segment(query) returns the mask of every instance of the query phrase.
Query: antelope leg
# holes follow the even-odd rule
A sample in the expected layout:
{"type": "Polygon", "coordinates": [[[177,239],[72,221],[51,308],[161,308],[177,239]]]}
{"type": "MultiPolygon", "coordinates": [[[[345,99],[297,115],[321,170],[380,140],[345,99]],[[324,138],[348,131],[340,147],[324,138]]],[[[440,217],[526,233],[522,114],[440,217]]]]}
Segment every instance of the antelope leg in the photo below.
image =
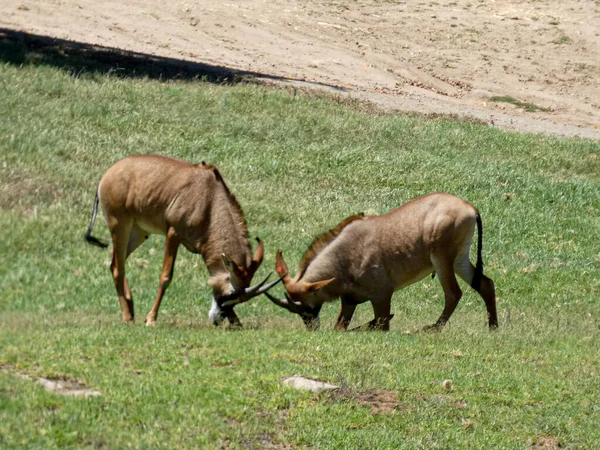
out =
{"type": "Polygon", "coordinates": [[[180,241],[174,229],[169,227],[165,244],[164,257],[158,292],[153,306],[146,319],[146,325],[149,326],[155,325],[157,316],[163,296],[172,280],[175,262],[180,241]]]}
{"type": "Polygon", "coordinates": [[[442,254],[435,254],[430,257],[441,284],[445,295],[445,306],[441,315],[435,324],[424,329],[424,331],[435,330],[441,330],[453,313],[458,303],[462,296],[462,291],[458,284],[454,270],[454,257],[442,254]]]}
{"type": "MultiPolygon", "coordinates": [[[[127,247],[127,252],[125,258],[126,260],[131,253],[141,245],[148,237],[146,233],[134,224],[132,228],[127,247]]],[[[133,321],[134,315],[134,305],[132,295],[130,288],[128,284],[127,277],[124,277],[124,284],[125,298],[127,305],[127,309],[131,318],[131,321],[133,321]]]]}
{"type": "Polygon", "coordinates": [[[230,324],[230,326],[240,328],[243,326],[240,320],[232,307],[231,309],[225,311],[224,313],[230,324]]]}
{"type": "Polygon", "coordinates": [[[110,266],[122,313],[122,318],[125,323],[133,323],[134,319],[134,312],[133,303],[130,290],[125,277],[125,263],[127,256],[127,248],[133,222],[122,219],[118,221],[112,216],[108,221],[113,243],[113,247],[111,253],[112,261],[110,266]]]}
{"type": "MultiPolygon", "coordinates": [[[[350,331],[363,331],[382,330],[380,329],[382,328],[377,326],[378,322],[378,319],[373,319],[371,321],[359,326],[349,330],[350,331]]],[[[390,314],[388,318],[388,324],[394,316],[394,314],[390,314]]]]}
{"type": "Polygon", "coordinates": [[[346,296],[342,296],[341,300],[341,304],[336,324],[334,328],[334,331],[347,330],[356,309],[357,303],[352,301],[351,297],[346,296]]]}
{"type": "Polygon", "coordinates": [[[370,329],[380,330],[385,331],[389,331],[391,303],[391,295],[384,300],[376,302],[372,302],[375,317],[373,321],[370,322],[370,329]]]}

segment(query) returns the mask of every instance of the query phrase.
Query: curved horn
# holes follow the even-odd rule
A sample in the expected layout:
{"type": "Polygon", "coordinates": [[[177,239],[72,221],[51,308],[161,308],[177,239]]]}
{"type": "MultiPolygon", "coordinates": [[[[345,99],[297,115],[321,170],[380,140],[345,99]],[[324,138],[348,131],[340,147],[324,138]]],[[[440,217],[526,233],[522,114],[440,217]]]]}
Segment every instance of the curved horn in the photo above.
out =
{"type": "Polygon", "coordinates": [[[274,303],[279,306],[284,308],[293,313],[297,313],[302,306],[302,304],[298,302],[293,301],[286,292],[285,295],[286,299],[284,300],[273,296],[266,292],[265,291],[265,295],[274,303]]]}
{"type": "Polygon", "coordinates": [[[257,240],[258,245],[257,249],[256,249],[252,259],[252,265],[255,271],[259,266],[260,266],[263,260],[264,256],[264,244],[261,240],[260,238],[256,237],[256,242],[257,240]]]}
{"type": "Polygon", "coordinates": [[[265,284],[268,280],[272,274],[272,271],[263,281],[253,286],[240,290],[228,295],[220,298],[225,301],[222,304],[222,306],[230,306],[246,302],[252,298],[267,292],[270,289],[283,280],[283,276],[274,281],[266,285],[265,284]]]}
{"type": "Polygon", "coordinates": [[[280,307],[290,310],[290,305],[287,300],[284,300],[273,296],[267,292],[267,293],[264,294],[275,304],[280,307]]]}
{"type": "Polygon", "coordinates": [[[272,271],[262,282],[254,286],[244,289],[244,296],[249,299],[264,293],[283,280],[283,276],[265,286],[263,286],[268,280],[272,274],[272,271]]]}

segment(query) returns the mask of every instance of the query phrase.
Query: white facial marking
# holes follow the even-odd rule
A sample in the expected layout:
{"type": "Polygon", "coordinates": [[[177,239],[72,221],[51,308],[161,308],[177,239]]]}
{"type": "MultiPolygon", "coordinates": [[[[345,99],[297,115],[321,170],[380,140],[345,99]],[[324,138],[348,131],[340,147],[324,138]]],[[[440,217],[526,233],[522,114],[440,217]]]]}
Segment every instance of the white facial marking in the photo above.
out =
{"type": "Polygon", "coordinates": [[[208,314],[209,319],[213,325],[219,325],[223,320],[221,310],[214,297],[212,299],[212,303],[211,308],[208,314]]]}

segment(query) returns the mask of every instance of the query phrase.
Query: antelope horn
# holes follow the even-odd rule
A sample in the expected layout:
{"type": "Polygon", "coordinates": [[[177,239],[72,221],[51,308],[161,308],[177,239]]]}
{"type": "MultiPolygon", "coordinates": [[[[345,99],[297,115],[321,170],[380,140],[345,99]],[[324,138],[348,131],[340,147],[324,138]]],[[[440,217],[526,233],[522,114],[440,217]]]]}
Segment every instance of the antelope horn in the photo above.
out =
{"type": "Polygon", "coordinates": [[[272,274],[272,271],[263,281],[255,285],[221,298],[227,300],[222,303],[222,306],[230,306],[245,302],[252,298],[267,292],[270,289],[283,280],[283,278],[287,273],[281,277],[274,281],[266,285],[265,284],[268,280],[272,274]]]}
{"type": "Polygon", "coordinates": [[[244,296],[248,298],[248,299],[259,295],[265,292],[274,286],[281,281],[283,277],[280,278],[272,282],[265,286],[263,286],[268,280],[272,276],[272,271],[263,281],[256,285],[248,288],[244,289],[244,296]]]}
{"type": "Polygon", "coordinates": [[[280,307],[290,310],[290,305],[288,301],[273,296],[267,292],[265,292],[265,295],[275,304],[280,307]]]}
{"type": "Polygon", "coordinates": [[[284,308],[291,312],[296,313],[298,312],[298,310],[302,305],[294,301],[285,292],[286,299],[284,300],[273,296],[266,292],[265,291],[265,295],[274,303],[279,306],[284,308]]]}

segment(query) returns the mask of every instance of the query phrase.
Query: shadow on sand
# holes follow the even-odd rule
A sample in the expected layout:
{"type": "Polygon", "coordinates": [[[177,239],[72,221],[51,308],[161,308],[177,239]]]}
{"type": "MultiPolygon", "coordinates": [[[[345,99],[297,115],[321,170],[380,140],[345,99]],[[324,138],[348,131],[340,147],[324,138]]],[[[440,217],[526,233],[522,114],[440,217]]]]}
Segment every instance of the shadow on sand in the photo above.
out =
{"type": "MultiPolygon", "coordinates": [[[[233,84],[255,80],[269,81],[294,84],[295,82],[286,78],[257,72],[238,70],[226,67],[153,55],[38,35],[8,29],[0,28],[0,62],[18,65],[32,64],[53,66],[69,72],[74,76],[89,74],[109,75],[126,78],[140,77],[166,81],[179,80],[202,80],[222,84],[233,84]]],[[[315,87],[338,90],[336,87],[315,83],[306,83],[315,87]]]]}

